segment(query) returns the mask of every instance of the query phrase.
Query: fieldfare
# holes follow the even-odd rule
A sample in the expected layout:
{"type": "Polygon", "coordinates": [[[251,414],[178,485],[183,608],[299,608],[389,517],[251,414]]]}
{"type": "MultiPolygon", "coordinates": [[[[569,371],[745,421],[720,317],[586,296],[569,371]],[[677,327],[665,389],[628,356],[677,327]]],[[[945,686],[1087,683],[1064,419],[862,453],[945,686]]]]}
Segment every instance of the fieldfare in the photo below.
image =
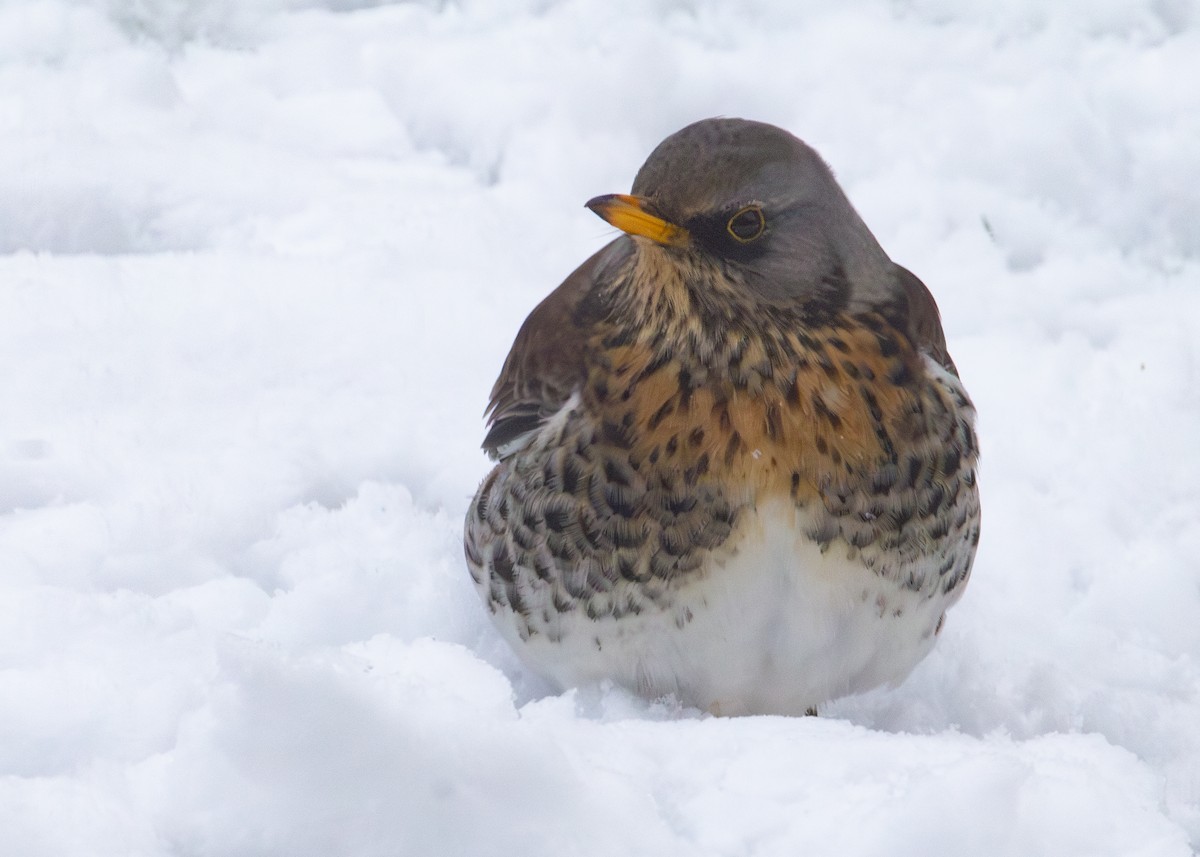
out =
{"type": "Polygon", "coordinates": [[[947,350],[936,303],[922,281],[887,256],[814,150],[779,127],[737,119],[708,119],[673,133],[653,151],[633,182],[632,193],[596,197],[586,206],[624,233],[595,254],[534,309],[519,331],[491,395],[485,450],[498,462],[479,488],[465,520],[465,555],[477,588],[497,627],[532,669],[563,688],[608,679],[648,698],[673,695],[682,703],[718,714],[805,714],[827,700],[903,680],[929,651],[968,579],[980,532],[975,412],[947,350]]]}

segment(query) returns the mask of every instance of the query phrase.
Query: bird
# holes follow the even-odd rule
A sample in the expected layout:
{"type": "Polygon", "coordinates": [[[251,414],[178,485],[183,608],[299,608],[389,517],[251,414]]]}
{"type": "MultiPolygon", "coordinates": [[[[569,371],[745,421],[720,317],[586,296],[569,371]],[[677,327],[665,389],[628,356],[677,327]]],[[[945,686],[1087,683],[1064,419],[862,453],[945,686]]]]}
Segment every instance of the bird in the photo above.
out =
{"type": "Polygon", "coordinates": [[[559,690],[588,685],[614,686],[720,716],[814,714],[829,700],[901,683],[929,652],[968,582],[980,535],[976,414],[947,347],[937,304],[922,280],[887,256],[815,149],[779,126],[743,119],[710,117],[663,139],[636,174],[630,193],[598,195],[585,206],[620,231],[528,314],[490,395],[483,448],[496,462],[468,506],[463,534],[466,563],[491,620],[529,668],[559,690]]]}

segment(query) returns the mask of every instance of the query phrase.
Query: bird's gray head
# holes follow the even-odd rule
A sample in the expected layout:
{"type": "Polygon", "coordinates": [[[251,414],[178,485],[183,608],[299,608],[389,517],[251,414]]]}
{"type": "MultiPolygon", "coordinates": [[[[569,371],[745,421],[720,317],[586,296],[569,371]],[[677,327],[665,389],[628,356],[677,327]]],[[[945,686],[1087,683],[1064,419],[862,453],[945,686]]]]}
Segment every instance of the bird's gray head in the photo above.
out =
{"type": "Polygon", "coordinates": [[[802,141],[776,126],[747,120],[718,118],[697,121],[668,137],[658,145],[636,175],[631,195],[609,195],[591,200],[587,206],[622,230],[679,251],[707,253],[721,258],[724,264],[739,268],[745,283],[767,301],[821,300],[858,310],[892,299],[896,285],[895,267],[857,214],[820,156],[802,141]]]}

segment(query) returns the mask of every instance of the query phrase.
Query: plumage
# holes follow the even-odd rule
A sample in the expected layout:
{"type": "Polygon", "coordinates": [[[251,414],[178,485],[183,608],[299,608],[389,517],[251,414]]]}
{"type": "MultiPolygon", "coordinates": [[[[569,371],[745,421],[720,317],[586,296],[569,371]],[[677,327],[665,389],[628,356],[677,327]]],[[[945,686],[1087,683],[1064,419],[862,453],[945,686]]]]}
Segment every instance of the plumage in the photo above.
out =
{"type": "Polygon", "coordinates": [[[532,668],[564,687],[608,678],[647,696],[669,695],[718,714],[802,713],[831,698],[902,680],[925,654],[967,581],[980,531],[974,410],[949,356],[934,297],[916,276],[887,257],[814,151],[780,128],[742,120],[716,119],[692,124],[661,143],[635,178],[632,195],[598,196],[588,206],[626,232],[582,264],[525,320],[492,392],[484,449],[499,462],[480,487],[466,519],[465,553],[473,578],[496,624],[532,668]]]}

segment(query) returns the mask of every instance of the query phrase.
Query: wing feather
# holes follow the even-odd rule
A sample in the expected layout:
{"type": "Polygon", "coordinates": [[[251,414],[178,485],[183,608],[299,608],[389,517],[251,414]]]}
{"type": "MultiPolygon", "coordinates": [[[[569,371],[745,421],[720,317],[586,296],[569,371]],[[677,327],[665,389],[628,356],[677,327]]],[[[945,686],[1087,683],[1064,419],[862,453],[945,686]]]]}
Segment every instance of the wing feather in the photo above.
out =
{"type": "Polygon", "coordinates": [[[621,236],[588,259],[534,309],[522,325],[492,391],[487,412],[489,430],[481,446],[494,459],[504,458],[521,449],[545,422],[558,411],[583,384],[587,376],[586,346],[595,326],[606,316],[602,292],[605,279],[631,254],[631,240],[621,236]]]}
{"type": "Polygon", "coordinates": [[[896,265],[900,281],[907,299],[907,320],[910,336],[918,349],[928,354],[948,371],[957,377],[958,373],[955,365],[948,352],[939,310],[935,300],[927,287],[916,275],[902,266],[896,265]]]}

